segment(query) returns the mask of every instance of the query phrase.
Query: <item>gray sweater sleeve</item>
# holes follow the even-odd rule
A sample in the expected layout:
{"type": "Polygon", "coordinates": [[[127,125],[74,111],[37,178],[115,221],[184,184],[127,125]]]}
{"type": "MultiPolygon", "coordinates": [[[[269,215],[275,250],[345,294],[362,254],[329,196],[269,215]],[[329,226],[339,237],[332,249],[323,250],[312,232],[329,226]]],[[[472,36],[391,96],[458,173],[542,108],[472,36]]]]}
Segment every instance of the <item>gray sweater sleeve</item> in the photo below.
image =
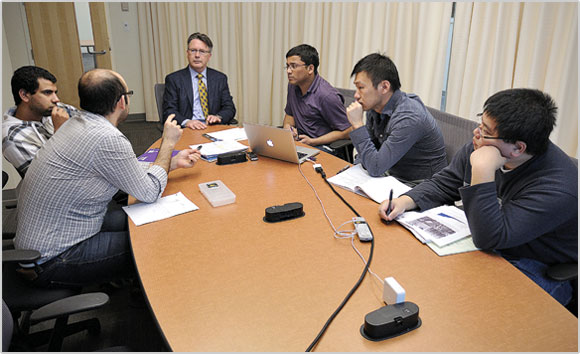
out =
{"type": "Polygon", "coordinates": [[[351,132],[350,137],[359,154],[358,159],[371,176],[375,177],[383,175],[389,169],[399,161],[424,134],[422,125],[417,123],[413,117],[409,116],[398,117],[389,137],[383,142],[378,150],[375,147],[371,140],[369,132],[366,126],[361,127],[351,132]]]}
{"type": "Polygon", "coordinates": [[[469,162],[469,157],[473,149],[471,143],[468,143],[456,154],[450,164],[445,168],[436,174],[430,179],[420,184],[405,194],[412,198],[418,207],[422,211],[446,204],[451,204],[461,199],[459,191],[459,188],[470,183],[471,177],[471,170],[469,162]]]}

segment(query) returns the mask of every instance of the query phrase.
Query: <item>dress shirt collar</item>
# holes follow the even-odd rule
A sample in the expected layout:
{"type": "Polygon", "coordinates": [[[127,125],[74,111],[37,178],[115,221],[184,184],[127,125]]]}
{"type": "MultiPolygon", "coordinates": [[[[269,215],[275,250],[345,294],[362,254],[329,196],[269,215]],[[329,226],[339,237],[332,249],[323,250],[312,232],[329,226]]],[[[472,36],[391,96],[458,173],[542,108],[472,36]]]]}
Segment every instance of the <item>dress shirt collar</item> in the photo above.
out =
{"type": "MultiPolygon", "coordinates": [[[[190,74],[192,78],[193,79],[197,79],[197,74],[199,73],[190,67],[192,66],[188,66],[190,74]]],[[[203,78],[207,80],[207,66],[201,73],[203,76],[203,78]]]]}

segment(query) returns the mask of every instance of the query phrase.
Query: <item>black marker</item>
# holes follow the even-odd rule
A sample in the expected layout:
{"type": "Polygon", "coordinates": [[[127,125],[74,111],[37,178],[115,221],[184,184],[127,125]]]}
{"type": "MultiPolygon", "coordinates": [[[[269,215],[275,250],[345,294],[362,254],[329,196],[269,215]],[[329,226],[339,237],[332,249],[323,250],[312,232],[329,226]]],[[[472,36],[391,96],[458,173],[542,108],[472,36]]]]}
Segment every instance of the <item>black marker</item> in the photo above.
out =
{"type": "Polygon", "coordinates": [[[200,151],[202,147],[202,145],[199,145],[197,148],[198,151],[200,151]]]}
{"type": "MultiPolygon", "coordinates": [[[[391,204],[393,196],[393,189],[391,189],[390,192],[388,204],[387,209],[386,215],[388,216],[391,212],[391,204]]],[[[390,221],[387,221],[387,223],[390,223],[390,221]]]]}

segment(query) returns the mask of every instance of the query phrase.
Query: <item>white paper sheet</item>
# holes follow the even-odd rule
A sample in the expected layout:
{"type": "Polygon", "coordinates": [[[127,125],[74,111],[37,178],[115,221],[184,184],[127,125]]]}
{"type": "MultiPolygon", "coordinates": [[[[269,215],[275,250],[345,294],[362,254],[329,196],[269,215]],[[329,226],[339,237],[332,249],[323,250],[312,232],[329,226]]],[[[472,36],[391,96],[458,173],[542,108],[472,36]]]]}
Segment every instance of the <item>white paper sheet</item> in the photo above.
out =
{"type": "Polygon", "coordinates": [[[359,163],[342,172],[328,179],[329,182],[333,184],[373,200],[379,204],[389,197],[391,189],[393,190],[393,198],[397,198],[402,194],[412,189],[392,176],[384,177],[371,177],[366,170],[365,171],[359,163]]]}
{"type": "Polygon", "coordinates": [[[232,140],[225,140],[221,141],[218,141],[196,145],[190,145],[190,148],[195,149],[200,145],[202,146],[200,152],[202,156],[207,157],[212,157],[224,153],[242,151],[248,149],[248,147],[236,141],[232,140]]]}
{"type": "Polygon", "coordinates": [[[216,139],[221,140],[233,140],[237,141],[242,140],[246,140],[248,139],[245,131],[244,128],[237,127],[239,128],[233,128],[210,133],[206,133],[210,136],[216,139]]]}
{"type": "Polygon", "coordinates": [[[123,209],[135,224],[138,226],[168,218],[173,216],[200,209],[180,192],[177,193],[160,198],[159,200],[153,203],[139,203],[123,207],[123,209]]]}

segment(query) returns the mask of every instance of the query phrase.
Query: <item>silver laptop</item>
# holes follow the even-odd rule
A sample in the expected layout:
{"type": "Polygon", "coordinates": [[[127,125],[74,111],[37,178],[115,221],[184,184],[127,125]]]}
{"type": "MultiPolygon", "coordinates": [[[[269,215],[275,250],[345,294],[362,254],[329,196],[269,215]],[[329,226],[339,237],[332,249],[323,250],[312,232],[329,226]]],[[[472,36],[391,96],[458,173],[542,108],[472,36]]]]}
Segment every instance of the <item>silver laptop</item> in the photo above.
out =
{"type": "Polygon", "coordinates": [[[275,127],[248,123],[244,123],[244,127],[248,140],[250,146],[253,152],[260,155],[282,160],[295,163],[301,163],[320,152],[318,149],[308,148],[300,146],[296,146],[291,131],[275,127]]]}

